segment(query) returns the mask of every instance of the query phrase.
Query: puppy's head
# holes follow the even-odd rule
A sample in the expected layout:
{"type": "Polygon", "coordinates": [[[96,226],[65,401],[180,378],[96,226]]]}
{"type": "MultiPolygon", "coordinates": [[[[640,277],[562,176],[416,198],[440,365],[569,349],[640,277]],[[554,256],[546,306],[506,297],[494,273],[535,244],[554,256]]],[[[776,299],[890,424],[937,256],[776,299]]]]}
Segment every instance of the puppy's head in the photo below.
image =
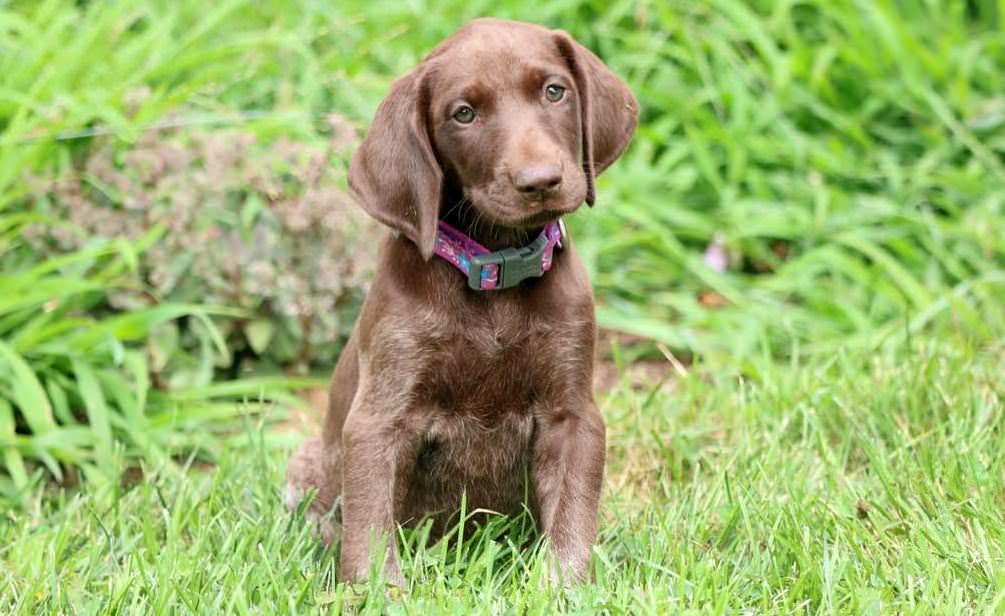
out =
{"type": "Polygon", "coordinates": [[[398,80],[377,111],[368,134],[352,159],[349,175],[350,187],[363,207],[374,217],[414,240],[424,258],[432,256],[438,219],[445,199],[463,198],[486,220],[501,227],[538,227],[576,209],[584,201],[594,203],[594,177],[618,158],[629,141],[637,123],[639,105],[625,84],[606,68],[596,56],[562,32],[516,22],[482,18],[471,23],[439,45],[415,70],[398,80]]]}

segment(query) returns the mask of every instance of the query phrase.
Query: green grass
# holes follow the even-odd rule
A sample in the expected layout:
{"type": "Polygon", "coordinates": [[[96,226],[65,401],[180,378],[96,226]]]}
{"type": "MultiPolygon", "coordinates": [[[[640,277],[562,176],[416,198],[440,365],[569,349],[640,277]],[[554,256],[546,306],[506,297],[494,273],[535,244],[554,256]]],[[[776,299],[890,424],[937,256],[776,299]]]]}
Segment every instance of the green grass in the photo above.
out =
{"type": "MultiPolygon", "coordinates": [[[[614,352],[626,375],[664,349],[689,361],[660,382],[633,384],[628,376],[602,401],[609,425],[609,466],[595,582],[563,593],[542,586],[543,562],[534,550],[517,550],[528,520],[501,520],[461,545],[405,549],[403,559],[410,586],[401,592],[334,585],[334,561],[281,506],[281,476],[291,439],[232,421],[218,428],[243,435],[225,445],[194,424],[174,424],[151,455],[143,422],[123,421],[110,432],[98,397],[50,347],[14,347],[35,373],[58,380],[92,423],[75,427],[108,472],[77,491],[33,484],[45,462],[31,429],[40,419],[36,388],[0,388],[13,405],[0,407],[1,488],[19,497],[0,522],[0,612],[321,612],[353,606],[369,613],[594,613],[1005,613],[1005,489],[1001,376],[1005,369],[1005,3],[1001,0],[937,1],[709,0],[310,1],[290,3],[273,0],[106,2],[0,0],[0,213],[9,221],[34,215],[27,175],[79,170],[99,135],[127,145],[152,129],[238,124],[265,142],[278,137],[318,140],[326,112],[335,111],[365,126],[391,81],[469,17],[490,13],[563,28],[598,52],[640,97],[643,118],[632,148],[599,182],[598,205],[570,222],[595,283],[600,324],[644,339],[614,352]],[[701,255],[714,241],[729,255],[729,268],[719,273],[701,255]],[[176,462],[209,449],[219,466],[186,470],[176,462]],[[138,457],[147,473],[138,483],[128,465],[138,457]]],[[[41,295],[28,308],[0,316],[1,343],[30,339],[14,325],[46,322],[41,295]]],[[[137,416],[152,412],[112,373],[103,378],[137,416]]],[[[275,416],[229,401],[220,414],[263,422],[275,416]]],[[[46,273],[51,283],[80,277],[63,266],[46,273]]],[[[230,383],[218,383],[200,393],[237,397],[230,383]]],[[[11,275],[0,288],[31,288],[31,280],[11,275]]],[[[18,239],[0,223],[0,252],[18,239]]]]}
{"type": "Polygon", "coordinates": [[[1000,376],[1005,368],[1005,345],[976,349],[950,336],[877,355],[841,353],[829,359],[765,368],[757,382],[696,367],[664,388],[655,383],[633,387],[626,378],[602,404],[611,428],[609,470],[595,563],[597,581],[562,593],[543,584],[546,568],[539,552],[513,549],[522,541],[527,520],[500,520],[459,545],[435,544],[417,549],[415,536],[401,554],[409,586],[398,593],[375,583],[352,588],[334,584],[336,557],[316,545],[300,516],[287,513],[280,502],[284,456],[265,446],[261,433],[249,426],[244,444],[225,453],[218,468],[183,473],[150,471],[135,485],[46,499],[37,513],[8,513],[0,534],[0,609],[8,614],[67,613],[336,613],[354,605],[363,613],[550,613],[554,612],[656,614],[691,611],[706,613],[1000,613],[1005,605],[1005,530],[1002,526],[1005,437],[1000,376]]]}

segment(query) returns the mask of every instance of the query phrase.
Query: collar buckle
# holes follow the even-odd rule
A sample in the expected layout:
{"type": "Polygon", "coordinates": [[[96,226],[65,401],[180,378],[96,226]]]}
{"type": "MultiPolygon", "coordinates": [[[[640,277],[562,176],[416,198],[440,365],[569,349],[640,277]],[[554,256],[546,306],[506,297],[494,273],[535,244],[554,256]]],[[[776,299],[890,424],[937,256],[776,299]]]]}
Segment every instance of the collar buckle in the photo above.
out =
{"type": "Polygon", "coordinates": [[[470,260],[470,266],[468,276],[468,286],[475,290],[484,290],[481,284],[481,276],[482,268],[488,265],[498,265],[498,280],[495,290],[511,288],[530,277],[541,277],[544,272],[544,257],[550,241],[545,234],[541,234],[533,243],[521,248],[507,248],[502,250],[474,256],[470,260]]]}

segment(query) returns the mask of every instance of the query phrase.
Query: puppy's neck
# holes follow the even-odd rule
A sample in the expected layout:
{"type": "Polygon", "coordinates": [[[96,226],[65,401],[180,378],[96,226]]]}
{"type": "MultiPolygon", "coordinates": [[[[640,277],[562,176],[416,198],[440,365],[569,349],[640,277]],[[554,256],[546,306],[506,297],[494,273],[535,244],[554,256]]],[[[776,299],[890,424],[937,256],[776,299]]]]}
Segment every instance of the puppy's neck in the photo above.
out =
{"type": "Polygon", "coordinates": [[[529,228],[512,227],[497,224],[488,219],[469,203],[463,202],[459,206],[441,208],[441,219],[491,251],[500,250],[511,247],[517,248],[529,244],[540,234],[543,227],[529,228]]]}

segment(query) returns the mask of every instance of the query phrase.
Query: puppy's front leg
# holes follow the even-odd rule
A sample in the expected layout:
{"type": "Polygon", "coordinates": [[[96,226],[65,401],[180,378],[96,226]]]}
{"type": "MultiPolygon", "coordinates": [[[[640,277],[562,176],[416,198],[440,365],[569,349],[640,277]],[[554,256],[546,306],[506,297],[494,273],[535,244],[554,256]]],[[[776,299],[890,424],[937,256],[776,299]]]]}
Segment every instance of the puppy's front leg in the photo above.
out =
{"type": "Polygon", "coordinates": [[[590,399],[581,403],[573,410],[559,410],[543,413],[538,419],[532,471],[537,520],[541,530],[548,538],[560,569],[557,573],[567,582],[582,578],[588,567],[597,529],[598,509],[604,471],[606,438],[604,422],[594,402],[590,399]]]}
{"type": "Polygon", "coordinates": [[[401,410],[388,408],[387,403],[363,394],[353,405],[342,431],[343,470],[343,528],[339,575],[343,581],[359,581],[367,577],[371,551],[380,540],[386,540],[384,575],[388,581],[400,585],[404,583],[397,564],[395,523],[412,474],[420,440],[418,432],[401,410]]]}

